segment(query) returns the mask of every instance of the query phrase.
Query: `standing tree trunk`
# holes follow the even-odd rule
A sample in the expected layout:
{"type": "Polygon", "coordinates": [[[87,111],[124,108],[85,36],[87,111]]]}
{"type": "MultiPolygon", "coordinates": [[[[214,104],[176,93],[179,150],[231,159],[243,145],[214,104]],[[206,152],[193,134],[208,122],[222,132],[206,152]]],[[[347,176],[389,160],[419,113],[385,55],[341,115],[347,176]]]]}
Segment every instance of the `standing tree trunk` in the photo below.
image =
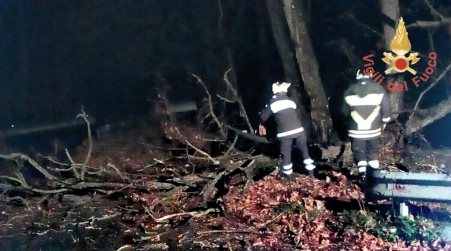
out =
{"type": "Polygon", "coordinates": [[[294,41],[297,60],[304,83],[305,90],[309,96],[311,104],[311,114],[313,130],[314,135],[317,142],[323,144],[329,144],[332,127],[332,122],[330,113],[328,107],[328,100],[326,97],[319,73],[319,67],[307,29],[302,4],[300,0],[284,0],[284,8],[286,17],[290,31],[292,40],[294,41]]]}
{"type": "MultiPolygon", "coordinates": [[[[386,15],[396,23],[397,23],[400,17],[399,0],[380,0],[380,4],[382,13],[386,15]]],[[[403,110],[403,97],[404,92],[393,91],[389,94],[391,109],[396,113],[393,113],[393,118],[397,118],[398,114],[403,110]]],[[[392,40],[395,36],[396,31],[396,27],[397,26],[393,27],[386,23],[383,24],[385,47],[385,51],[387,52],[391,51],[390,46],[392,40]]],[[[391,80],[402,81],[404,79],[393,79],[391,80]]],[[[387,69],[391,67],[388,64],[387,69]]]]}
{"type": "Polygon", "coordinates": [[[299,114],[303,121],[308,122],[302,125],[310,129],[309,125],[311,121],[309,117],[304,105],[305,98],[301,95],[302,91],[298,75],[298,71],[296,67],[296,60],[292,50],[292,47],[289,32],[286,28],[287,25],[282,3],[278,0],[266,0],[268,12],[270,17],[272,30],[276,45],[277,46],[284,70],[286,78],[286,82],[291,82],[294,88],[289,88],[289,96],[293,98],[297,105],[299,114]]]}

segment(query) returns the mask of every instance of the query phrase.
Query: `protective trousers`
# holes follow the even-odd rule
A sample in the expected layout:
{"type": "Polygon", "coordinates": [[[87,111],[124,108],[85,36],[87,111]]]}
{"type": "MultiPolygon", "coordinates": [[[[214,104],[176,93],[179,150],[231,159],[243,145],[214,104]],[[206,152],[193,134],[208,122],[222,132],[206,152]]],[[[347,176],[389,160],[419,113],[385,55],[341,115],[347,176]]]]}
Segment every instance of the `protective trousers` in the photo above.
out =
{"type": "Polygon", "coordinates": [[[282,158],[282,173],[286,175],[291,175],[293,172],[293,166],[291,157],[293,142],[297,149],[301,151],[302,156],[304,165],[307,170],[312,170],[316,167],[313,165],[314,161],[310,157],[308,152],[307,141],[306,136],[304,130],[300,135],[294,138],[290,137],[285,137],[279,138],[280,142],[280,151],[282,158]]]}
{"type": "Polygon", "coordinates": [[[351,145],[351,149],[353,153],[355,163],[356,163],[359,169],[359,173],[365,173],[368,165],[373,168],[379,168],[378,154],[378,150],[381,143],[381,137],[370,139],[360,139],[352,138],[351,145]]]}

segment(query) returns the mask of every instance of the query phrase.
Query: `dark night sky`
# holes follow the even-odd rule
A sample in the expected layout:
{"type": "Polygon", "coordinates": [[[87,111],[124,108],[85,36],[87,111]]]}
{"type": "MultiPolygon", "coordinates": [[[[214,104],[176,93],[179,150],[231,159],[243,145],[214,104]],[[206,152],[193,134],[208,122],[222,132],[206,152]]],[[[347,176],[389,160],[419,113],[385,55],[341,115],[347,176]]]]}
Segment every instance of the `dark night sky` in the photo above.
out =
{"type": "MultiPolygon", "coordinates": [[[[218,27],[220,14],[217,1],[187,0],[150,1],[145,0],[99,1],[51,1],[1,0],[0,5],[0,128],[7,128],[11,123],[19,127],[76,118],[82,104],[89,113],[101,120],[110,120],[148,113],[147,98],[153,95],[158,72],[174,90],[178,100],[204,95],[188,73],[193,73],[202,78],[213,92],[222,85],[222,76],[229,66],[225,48],[229,48],[242,97],[250,115],[254,117],[270,96],[270,83],[283,80],[283,70],[271,31],[264,0],[221,0],[222,14],[221,24],[222,36],[218,27]]],[[[340,99],[342,93],[355,73],[354,68],[339,48],[340,41],[347,40],[357,56],[362,57],[373,52],[381,54],[383,50],[380,46],[382,21],[377,0],[362,1],[311,1],[309,27],[327,94],[333,102],[340,99]],[[360,25],[350,18],[358,19],[360,25]]],[[[450,36],[443,27],[433,30],[433,46],[439,56],[438,73],[449,63],[450,36]]],[[[433,144],[451,145],[451,133],[446,130],[451,122],[451,116],[447,116],[424,131],[433,144]]],[[[406,1],[402,2],[401,14],[407,25],[417,20],[433,20],[420,1],[406,1]]],[[[408,34],[414,50],[427,55],[431,49],[426,30],[410,29],[408,34]]],[[[423,106],[432,105],[439,99],[447,97],[449,90],[449,75],[426,96],[423,106]]],[[[425,86],[408,91],[406,102],[413,102],[425,86]]],[[[441,1],[443,6],[439,8],[449,14],[449,1],[441,1]]],[[[424,68],[425,60],[418,62],[418,69],[424,68]]]]}

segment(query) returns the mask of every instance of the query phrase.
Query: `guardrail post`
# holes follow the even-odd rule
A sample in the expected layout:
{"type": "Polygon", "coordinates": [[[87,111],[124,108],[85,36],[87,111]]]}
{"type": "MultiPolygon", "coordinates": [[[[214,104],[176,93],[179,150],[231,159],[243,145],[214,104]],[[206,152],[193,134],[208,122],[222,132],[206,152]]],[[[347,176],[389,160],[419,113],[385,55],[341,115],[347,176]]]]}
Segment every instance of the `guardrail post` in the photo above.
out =
{"type": "Polygon", "coordinates": [[[409,215],[409,209],[405,202],[401,202],[399,208],[400,206],[399,210],[400,208],[400,215],[403,216],[408,217],[409,215]]]}

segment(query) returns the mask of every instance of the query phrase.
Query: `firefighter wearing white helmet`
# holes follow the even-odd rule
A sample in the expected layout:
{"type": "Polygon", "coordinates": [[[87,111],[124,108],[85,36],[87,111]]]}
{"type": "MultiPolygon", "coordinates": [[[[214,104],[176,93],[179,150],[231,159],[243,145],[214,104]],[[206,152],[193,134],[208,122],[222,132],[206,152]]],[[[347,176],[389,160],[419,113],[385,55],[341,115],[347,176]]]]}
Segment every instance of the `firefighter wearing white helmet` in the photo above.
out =
{"type": "Polygon", "coordinates": [[[296,111],[296,104],[287,94],[290,83],[283,82],[281,83],[277,82],[272,85],[272,90],[274,95],[270,100],[269,104],[265,108],[259,115],[260,119],[259,132],[260,135],[266,135],[266,128],[262,125],[273,113],[277,127],[277,137],[280,141],[280,153],[282,157],[282,177],[286,179],[290,178],[293,172],[293,166],[291,157],[292,148],[294,144],[301,152],[305,168],[308,170],[310,175],[313,176],[313,171],[315,168],[314,162],[309,155],[308,151],[306,134],[296,111]]]}
{"type": "Polygon", "coordinates": [[[356,78],[357,82],[344,92],[344,100],[343,113],[348,117],[348,135],[351,141],[354,160],[358,167],[359,175],[363,177],[365,175],[367,166],[374,168],[379,168],[378,151],[381,141],[381,135],[386,125],[391,119],[391,111],[387,94],[383,87],[373,82],[370,76],[362,74],[359,69],[356,78]]]}

